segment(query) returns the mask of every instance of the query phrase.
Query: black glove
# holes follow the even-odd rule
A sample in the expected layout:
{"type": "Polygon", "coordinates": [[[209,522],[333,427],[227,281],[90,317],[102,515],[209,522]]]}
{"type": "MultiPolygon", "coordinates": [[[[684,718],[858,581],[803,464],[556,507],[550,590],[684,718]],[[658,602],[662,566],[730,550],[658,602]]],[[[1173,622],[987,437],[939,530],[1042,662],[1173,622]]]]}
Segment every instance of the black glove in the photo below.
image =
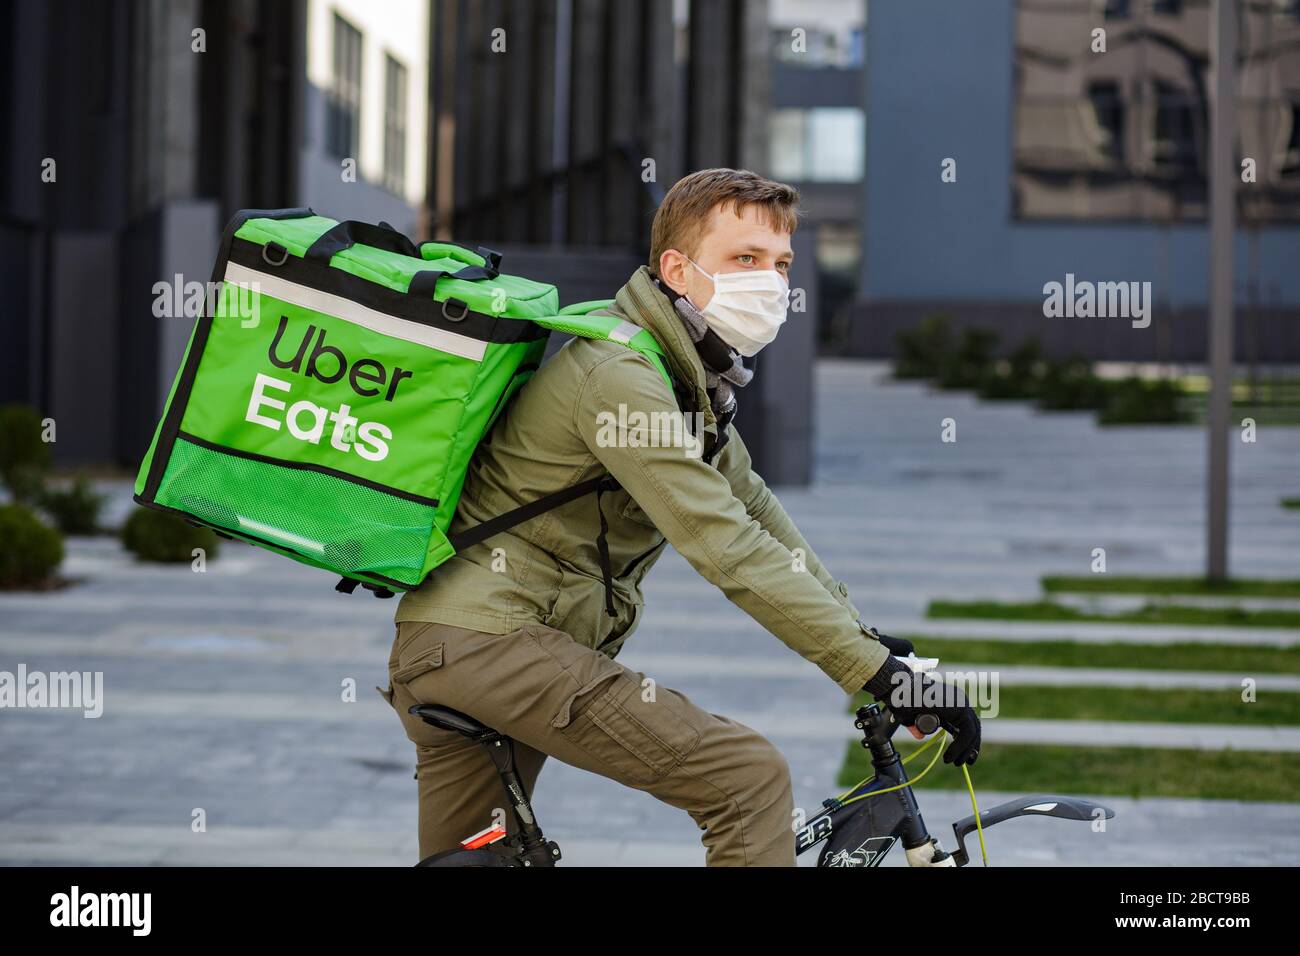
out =
{"type": "Polygon", "coordinates": [[[980,721],[976,713],[969,705],[963,692],[955,685],[937,681],[923,674],[914,674],[909,667],[891,656],[863,688],[877,700],[887,705],[897,722],[905,726],[913,726],[922,714],[933,714],[953,739],[944,754],[944,761],[955,765],[974,764],[978,756],[981,739],[980,721]]]}
{"type": "Polygon", "coordinates": [[[913,655],[915,651],[914,645],[909,640],[891,637],[877,631],[877,633],[880,643],[888,649],[890,653],[896,657],[905,657],[913,655]]]}

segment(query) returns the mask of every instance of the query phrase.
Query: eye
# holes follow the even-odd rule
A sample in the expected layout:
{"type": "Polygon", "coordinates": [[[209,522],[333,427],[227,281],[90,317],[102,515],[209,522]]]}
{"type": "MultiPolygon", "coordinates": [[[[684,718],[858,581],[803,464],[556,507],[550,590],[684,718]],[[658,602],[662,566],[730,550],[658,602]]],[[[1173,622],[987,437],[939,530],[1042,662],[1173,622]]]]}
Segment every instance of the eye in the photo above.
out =
{"type": "Polygon", "coordinates": [[[790,267],[790,262],[786,261],[779,261],[776,268],[782,272],[787,272],[790,267]]]}
{"type": "Polygon", "coordinates": [[[744,265],[752,265],[754,262],[754,256],[750,254],[742,254],[736,258],[744,265]]]}

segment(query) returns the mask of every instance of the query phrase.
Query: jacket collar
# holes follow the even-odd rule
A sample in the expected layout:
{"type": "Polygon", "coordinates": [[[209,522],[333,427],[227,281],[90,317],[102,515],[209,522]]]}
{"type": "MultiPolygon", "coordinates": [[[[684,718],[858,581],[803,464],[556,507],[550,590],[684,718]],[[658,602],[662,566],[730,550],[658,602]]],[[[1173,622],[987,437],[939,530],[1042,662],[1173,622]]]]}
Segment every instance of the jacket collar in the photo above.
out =
{"type": "Polygon", "coordinates": [[[716,420],[706,391],[704,366],[696,348],[670,300],[658,287],[647,266],[642,265],[615,296],[615,310],[626,319],[650,331],[665,352],[664,359],[670,373],[679,386],[690,393],[694,411],[704,414],[705,430],[717,438],[716,420]]]}

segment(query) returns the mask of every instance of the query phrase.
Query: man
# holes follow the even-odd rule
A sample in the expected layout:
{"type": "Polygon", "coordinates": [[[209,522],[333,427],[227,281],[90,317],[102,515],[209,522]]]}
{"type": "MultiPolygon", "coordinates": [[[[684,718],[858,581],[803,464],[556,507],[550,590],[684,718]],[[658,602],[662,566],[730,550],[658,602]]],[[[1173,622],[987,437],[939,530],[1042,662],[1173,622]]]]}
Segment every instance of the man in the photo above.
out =
{"type": "MultiPolygon", "coordinates": [[[[518,767],[530,791],[547,755],[642,790],[689,813],[702,830],[709,865],[794,865],[793,800],[788,766],[775,747],[749,727],[705,711],[674,690],[651,684],[613,658],[642,615],[641,582],[668,542],[730,600],[850,693],[865,688],[883,700],[910,672],[861,624],[844,585],[832,578],[758,475],[731,420],[750,371],[740,362],[772,340],[786,315],[797,191],[746,171],[710,169],[685,177],[670,190],[654,217],[650,260],[616,294],[615,314],[655,335],[674,387],[644,357],[616,341],[573,339],[540,368],[475,454],[452,530],[457,531],[606,472],[622,487],[573,501],[460,552],[399,604],[387,696],[417,747],[420,855],[429,856],[492,824],[494,810],[508,805],[497,774],[481,745],[408,715],[415,703],[436,703],[462,711],[518,741],[518,767]],[[693,435],[645,423],[696,423],[693,435]]],[[[902,724],[930,711],[957,735],[945,758],[973,763],[979,740],[978,720],[959,693],[937,703],[899,697],[891,701],[902,724]]]]}

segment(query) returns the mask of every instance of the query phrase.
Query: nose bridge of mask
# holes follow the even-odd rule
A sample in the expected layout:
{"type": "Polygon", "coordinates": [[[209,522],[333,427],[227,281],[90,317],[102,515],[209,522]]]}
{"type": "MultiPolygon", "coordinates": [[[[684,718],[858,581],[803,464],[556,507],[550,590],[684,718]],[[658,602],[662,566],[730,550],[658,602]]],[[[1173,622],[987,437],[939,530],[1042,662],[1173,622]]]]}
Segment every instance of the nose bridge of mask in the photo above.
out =
{"type": "Polygon", "coordinates": [[[686,257],[696,269],[714,283],[715,293],[725,287],[734,292],[788,292],[788,281],[775,270],[740,270],[731,272],[710,274],[691,258],[686,257]]]}

